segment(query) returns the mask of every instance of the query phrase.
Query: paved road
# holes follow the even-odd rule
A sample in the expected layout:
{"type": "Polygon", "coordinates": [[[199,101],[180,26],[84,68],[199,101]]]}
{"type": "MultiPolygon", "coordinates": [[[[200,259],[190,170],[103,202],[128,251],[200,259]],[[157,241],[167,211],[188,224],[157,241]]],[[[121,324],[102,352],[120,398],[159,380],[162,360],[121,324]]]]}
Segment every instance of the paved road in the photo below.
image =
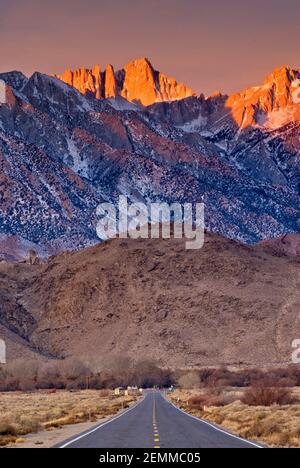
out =
{"type": "Polygon", "coordinates": [[[60,448],[168,448],[254,448],[259,446],[231,435],[224,431],[210,424],[188,415],[177,408],[167,401],[160,392],[149,392],[140,403],[118,416],[106,422],[83,434],[62,443],[60,448]]]}

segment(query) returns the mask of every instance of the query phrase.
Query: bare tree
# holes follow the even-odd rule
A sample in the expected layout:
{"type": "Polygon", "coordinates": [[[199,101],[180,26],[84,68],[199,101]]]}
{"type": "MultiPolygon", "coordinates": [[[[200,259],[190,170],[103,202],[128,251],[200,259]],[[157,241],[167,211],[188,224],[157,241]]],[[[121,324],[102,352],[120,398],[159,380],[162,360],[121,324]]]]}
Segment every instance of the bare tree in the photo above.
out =
{"type": "Polygon", "coordinates": [[[200,380],[199,373],[195,371],[191,371],[183,375],[178,379],[178,383],[180,387],[188,389],[197,388],[201,387],[200,386],[200,380]]]}

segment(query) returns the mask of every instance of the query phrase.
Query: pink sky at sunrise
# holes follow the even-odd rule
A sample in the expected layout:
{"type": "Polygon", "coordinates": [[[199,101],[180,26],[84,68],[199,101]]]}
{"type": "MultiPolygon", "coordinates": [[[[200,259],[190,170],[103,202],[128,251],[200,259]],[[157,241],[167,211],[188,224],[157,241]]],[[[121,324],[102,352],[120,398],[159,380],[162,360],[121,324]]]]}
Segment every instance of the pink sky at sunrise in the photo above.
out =
{"type": "Polygon", "coordinates": [[[0,72],[16,69],[22,71],[28,75],[37,70],[46,73],[60,73],[67,68],[90,67],[97,63],[103,68],[111,62],[117,70],[135,58],[148,57],[155,68],[190,86],[198,93],[209,94],[216,90],[230,93],[251,85],[260,84],[273,68],[284,65],[300,68],[299,40],[300,0],[268,0],[264,2],[257,0],[245,1],[229,0],[225,1],[217,0],[204,1],[200,0],[109,0],[43,0],[0,0],[0,72]]]}

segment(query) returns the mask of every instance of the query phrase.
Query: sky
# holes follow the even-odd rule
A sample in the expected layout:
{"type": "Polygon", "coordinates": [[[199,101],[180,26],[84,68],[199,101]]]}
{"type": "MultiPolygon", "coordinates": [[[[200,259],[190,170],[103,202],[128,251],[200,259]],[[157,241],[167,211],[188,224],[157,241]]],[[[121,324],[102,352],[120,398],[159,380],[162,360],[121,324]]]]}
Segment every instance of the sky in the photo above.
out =
{"type": "Polygon", "coordinates": [[[66,68],[91,67],[98,63],[103,69],[109,62],[118,70],[134,59],[147,56],[155,68],[193,88],[195,92],[209,94],[217,90],[228,93],[236,92],[246,87],[260,84],[273,68],[284,65],[300,68],[300,0],[294,0],[108,0],[0,0],[0,71],[20,70],[29,75],[35,71],[52,74],[63,72],[66,68]]]}

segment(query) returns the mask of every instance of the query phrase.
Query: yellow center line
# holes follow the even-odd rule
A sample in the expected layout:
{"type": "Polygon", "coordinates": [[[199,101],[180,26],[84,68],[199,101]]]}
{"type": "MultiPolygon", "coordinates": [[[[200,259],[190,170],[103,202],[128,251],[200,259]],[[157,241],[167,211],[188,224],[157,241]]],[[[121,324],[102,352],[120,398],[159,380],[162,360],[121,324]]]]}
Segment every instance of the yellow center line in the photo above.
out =
{"type": "Polygon", "coordinates": [[[153,394],[153,423],[154,441],[154,448],[160,448],[159,441],[159,433],[156,418],[156,403],[155,394],[153,394]]]}

